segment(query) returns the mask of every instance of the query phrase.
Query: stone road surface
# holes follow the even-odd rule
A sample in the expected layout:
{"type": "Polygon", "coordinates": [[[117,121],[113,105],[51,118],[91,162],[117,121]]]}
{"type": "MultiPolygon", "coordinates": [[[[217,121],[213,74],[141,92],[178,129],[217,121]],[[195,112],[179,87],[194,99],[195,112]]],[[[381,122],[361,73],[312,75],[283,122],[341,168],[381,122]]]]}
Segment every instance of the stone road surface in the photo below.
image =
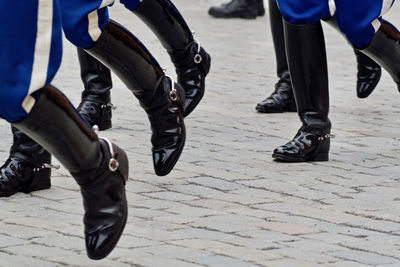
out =
{"type": "MultiPolygon", "coordinates": [[[[188,139],[182,157],[173,172],[168,177],[157,177],[153,171],[150,146],[150,133],[148,120],[137,101],[118,79],[114,78],[113,101],[119,108],[113,112],[113,128],[101,133],[127,150],[130,161],[130,179],[126,186],[129,200],[129,217],[127,227],[116,249],[104,260],[97,262],[89,260],[86,256],[83,238],[81,197],[77,185],[64,168],[53,172],[51,189],[26,195],[21,193],[9,198],[0,200],[0,266],[218,266],[400,266],[400,123],[399,93],[389,76],[385,72],[375,92],[367,99],[357,99],[355,92],[355,58],[349,45],[335,32],[325,25],[329,63],[331,100],[330,116],[336,136],[332,143],[330,162],[288,164],[274,162],[271,157],[272,150],[292,138],[299,126],[297,115],[293,113],[267,115],[255,113],[255,104],[271,92],[276,81],[274,55],[267,16],[253,20],[216,20],[207,15],[208,6],[220,4],[223,0],[175,0],[176,4],[213,58],[212,70],[207,80],[207,91],[201,106],[186,120],[188,139]]],[[[152,33],[133,15],[116,2],[110,15],[134,32],[148,47],[170,75],[175,76],[173,68],[166,53],[152,33]]],[[[64,61],[54,83],[70,97],[74,104],[78,104],[82,88],[75,49],[65,41],[64,61]]],[[[11,136],[7,122],[1,122],[1,137],[0,156],[5,161],[11,142],[11,136]]],[[[395,6],[388,16],[395,24],[400,25],[400,5],[395,6]]]]}

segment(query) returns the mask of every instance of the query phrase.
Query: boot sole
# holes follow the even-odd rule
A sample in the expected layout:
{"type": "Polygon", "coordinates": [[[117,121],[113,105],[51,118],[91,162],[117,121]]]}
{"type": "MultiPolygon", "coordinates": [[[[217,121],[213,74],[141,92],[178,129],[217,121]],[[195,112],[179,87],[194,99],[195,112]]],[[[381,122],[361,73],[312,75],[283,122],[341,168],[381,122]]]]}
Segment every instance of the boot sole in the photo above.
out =
{"type": "Polygon", "coordinates": [[[125,186],[126,183],[128,179],[129,173],[129,161],[126,153],[120,148],[114,144],[113,143],[114,152],[118,153],[119,157],[118,160],[121,162],[125,162],[125,164],[120,162],[120,166],[118,170],[124,180],[124,186],[123,190],[124,190],[126,206],[125,207],[125,216],[123,220],[123,225],[117,235],[116,239],[112,242],[111,242],[109,246],[100,253],[100,252],[96,254],[90,254],[90,256],[88,252],[88,257],[91,259],[96,260],[100,260],[104,258],[110,254],[113,250],[119,241],[125,228],[128,216],[128,205],[126,197],[125,186]]]}
{"type": "Polygon", "coordinates": [[[226,18],[224,19],[230,18],[234,18],[251,19],[256,19],[257,17],[257,13],[253,14],[241,14],[239,13],[230,15],[226,14],[222,14],[218,13],[209,12],[209,16],[210,15],[216,18],[226,18]]]}
{"type": "MultiPolygon", "coordinates": [[[[189,109],[185,109],[184,116],[184,118],[188,116],[198,105],[201,101],[204,96],[205,92],[205,87],[204,89],[201,93],[199,98],[194,102],[191,103],[193,103],[190,107],[189,109]]],[[[207,52],[207,63],[205,71],[204,79],[208,74],[210,70],[211,64],[211,57],[207,52]]]]}
{"type": "Polygon", "coordinates": [[[276,161],[281,162],[295,163],[302,162],[309,162],[311,161],[315,162],[324,161],[329,161],[329,153],[323,152],[312,156],[304,158],[295,158],[282,155],[278,154],[273,154],[272,156],[276,161]]]}
{"type": "Polygon", "coordinates": [[[265,108],[258,106],[257,105],[255,109],[259,112],[262,113],[275,113],[292,112],[297,112],[297,110],[288,108],[282,109],[271,109],[265,108]]]}

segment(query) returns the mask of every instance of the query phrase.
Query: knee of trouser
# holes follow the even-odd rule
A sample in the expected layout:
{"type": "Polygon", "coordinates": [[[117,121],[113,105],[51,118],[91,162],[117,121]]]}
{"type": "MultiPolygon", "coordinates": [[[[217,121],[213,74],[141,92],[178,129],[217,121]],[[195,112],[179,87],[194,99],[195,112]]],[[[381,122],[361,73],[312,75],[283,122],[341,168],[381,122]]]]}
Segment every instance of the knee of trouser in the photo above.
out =
{"type": "Polygon", "coordinates": [[[288,0],[277,0],[279,8],[281,12],[284,19],[288,22],[292,24],[310,24],[315,23],[324,18],[331,16],[328,4],[324,1],[306,0],[308,1],[288,0]]]}
{"type": "MultiPolygon", "coordinates": [[[[340,20],[338,18],[338,24],[339,28],[345,35],[349,42],[359,49],[363,49],[367,47],[375,34],[375,28],[369,22],[368,24],[361,22],[362,21],[356,22],[352,21],[352,22],[340,20]]],[[[377,21],[377,24],[380,25],[380,21],[377,21]]]]}
{"type": "Polygon", "coordinates": [[[39,92],[38,92],[33,95],[26,95],[26,90],[11,89],[9,90],[5,90],[0,93],[0,117],[6,120],[11,123],[19,122],[25,118],[28,114],[35,102],[35,98],[39,92]]]}
{"type": "MultiPolygon", "coordinates": [[[[128,9],[132,11],[136,9],[137,9],[140,4],[141,1],[139,0],[120,0],[121,5],[122,4],[128,9]]],[[[142,0],[144,1],[146,0],[142,0]]]]}
{"type": "Polygon", "coordinates": [[[87,49],[91,48],[94,44],[100,37],[103,30],[109,18],[107,8],[101,8],[101,9],[79,13],[69,10],[62,12],[62,20],[63,30],[66,37],[71,43],[80,48],[87,49]]]}

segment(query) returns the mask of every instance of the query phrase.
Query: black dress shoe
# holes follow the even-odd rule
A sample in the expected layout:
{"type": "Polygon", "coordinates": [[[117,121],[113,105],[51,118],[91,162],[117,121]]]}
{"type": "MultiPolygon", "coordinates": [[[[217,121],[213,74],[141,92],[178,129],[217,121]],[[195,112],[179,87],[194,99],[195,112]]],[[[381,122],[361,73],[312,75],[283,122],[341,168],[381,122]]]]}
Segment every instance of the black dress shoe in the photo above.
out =
{"type": "Polygon", "coordinates": [[[377,63],[361,52],[357,50],[354,50],[357,60],[358,73],[357,74],[357,96],[360,98],[365,98],[369,96],[373,91],[377,85],[381,77],[381,72],[382,74],[381,67],[377,63]]]}
{"type": "Polygon", "coordinates": [[[289,71],[286,71],[281,77],[281,78],[275,86],[275,90],[269,97],[257,104],[256,109],[258,112],[265,113],[272,113],[291,112],[295,112],[297,111],[291,83],[290,78],[289,71]]]}
{"type": "MultiPolygon", "coordinates": [[[[255,19],[258,14],[258,6],[255,0],[232,0],[231,2],[224,4],[219,7],[211,7],[209,10],[209,15],[213,16],[217,18],[234,18],[255,19]]],[[[259,11],[262,13],[262,10],[259,11]]]]}
{"type": "Polygon", "coordinates": [[[296,135],[293,140],[284,145],[279,147],[274,150],[272,157],[279,161],[290,162],[320,161],[328,161],[329,159],[330,138],[332,138],[332,135],[328,133],[319,133],[315,132],[315,129],[309,129],[303,126],[296,135]]]}

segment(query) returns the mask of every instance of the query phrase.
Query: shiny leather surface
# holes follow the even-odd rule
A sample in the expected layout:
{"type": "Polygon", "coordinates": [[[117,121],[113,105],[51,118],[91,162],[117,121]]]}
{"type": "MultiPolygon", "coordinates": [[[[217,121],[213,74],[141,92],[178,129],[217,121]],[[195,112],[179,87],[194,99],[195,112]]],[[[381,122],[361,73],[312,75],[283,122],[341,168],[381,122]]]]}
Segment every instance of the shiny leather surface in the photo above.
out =
{"type": "Polygon", "coordinates": [[[323,161],[328,160],[328,154],[330,146],[330,142],[329,138],[318,140],[325,135],[321,132],[321,134],[311,133],[303,127],[302,127],[293,139],[293,140],[284,145],[279,147],[274,150],[272,157],[278,160],[288,162],[318,161],[323,161]]]}
{"type": "Polygon", "coordinates": [[[376,62],[384,68],[391,76],[400,91],[400,35],[397,30],[391,25],[387,23],[383,22],[381,26],[371,41],[367,48],[360,51],[367,55],[376,62]]]}
{"type": "Polygon", "coordinates": [[[183,114],[185,99],[184,91],[178,83],[174,85],[177,97],[176,101],[172,101],[169,95],[172,84],[169,78],[165,77],[157,90],[160,94],[159,99],[155,100],[156,104],[158,102],[163,103],[167,100],[167,105],[154,105],[152,109],[148,113],[152,128],[152,137],[151,139],[153,147],[152,151],[153,155],[154,168],[157,175],[162,176],[167,175],[174,167],[182,152],[186,137],[186,132],[183,120],[183,114]]]}
{"type": "Polygon", "coordinates": [[[204,95],[205,91],[205,76],[209,73],[211,62],[211,58],[209,54],[201,47],[199,53],[197,52],[198,48],[198,44],[193,41],[191,45],[185,53],[178,55],[171,56],[175,65],[178,79],[178,83],[183,87],[185,94],[185,108],[184,117],[188,116],[197,106],[200,102],[204,95]],[[197,55],[200,55],[201,59],[201,62],[197,62],[194,60],[197,55]]]}
{"type": "Polygon", "coordinates": [[[178,159],[182,151],[186,134],[183,118],[184,107],[183,109],[184,97],[173,105],[171,104],[169,95],[171,90],[171,82],[163,73],[157,62],[146,49],[134,36],[121,26],[110,20],[107,24],[100,38],[88,52],[98,58],[118,75],[121,79],[139,100],[141,105],[149,116],[152,132],[153,156],[155,171],[157,175],[166,175],[171,171],[178,159]]]}
{"type": "Polygon", "coordinates": [[[291,24],[284,22],[287,55],[291,77],[293,89],[296,101],[298,113],[303,125],[318,129],[330,129],[331,125],[328,118],[329,106],[329,102],[328,79],[326,54],[324,38],[320,21],[314,24],[300,25],[295,25],[291,24]]]}
{"type": "Polygon", "coordinates": [[[49,86],[42,89],[34,107],[25,119],[13,125],[23,131],[53,154],[71,173],[80,186],[84,204],[85,214],[84,220],[87,251],[89,258],[100,259],[104,257],[114,248],[125,225],[127,214],[124,186],[128,175],[128,161],[125,153],[117,147],[113,147],[120,165],[117,171],[110,172],[109,167],[110,153],[104,141],[100,142],[97,136],[81,118],[72,105],[64,95],[53,87],[49,86]]]}
{"type": "Polygon", "coordinates": [[[36,168],[40,168],[43,163],[50,163],[51,157],[47,151],[43,150],[43,154],[38,154],[34,161],[29,158],[25,155],[19,153],[19,152],[12,154],[0,168],[0,197],[7,197],[19,192],[29,193],[29,192],[46,189],[50,188],[51,184],[50,177],[50,169],[46,168],[39,171],[33,170],[36,168]]]}
{"type": "Polygon", "coordinates": [[[51,86],[42,89],[34,107],[28,115],[23,121],[14,124],[12,125],[24,132],[53,155],[71,172],[94,169],[99,165],[99,145],[97,136],[80,116],[76,110],[66,97],[59,91],[51,86]]]}
{"type": "Polygon", "coordinates": [[[357,66],[358,70],[357,75],[357,96],[360,98],[365,98],[369,96],[373,91],[377,85],[381,77],[381,72],[382,74],[381,68],[377,63],[361,52],[357,50],[354,50],[357,60],[357,66]]]}
{"type": "Polygon", "coordinates": [[[331,125],[328,118],[329,104],[328,78],[325,46],[321,23],[302,25],[294,25],[290,24],[284,21],[287,56],[294,92],[296,100],[298,113],[303,125],[298,132],[294,139],[285,145],[277,148],[273,153],[273,157],[280,160],[290,162],[295,161],[324,160],[328,160],[329,144],[329,138],[325,142],[321,142],[317,139],[330,133],[331,125]]]}
{"type": "MultiPolygon", "coordinates": [[[[119,167],[117,171],[111,172],[108,167],[110,159],[110,153],[107,144],[100,138],[103,157],[100,167],[93,173],[89,174],[97,178],[88,184],[81,185],[81,191],[85,213],[84,217],[85,235],[86,248],[88,256],[92,259],[101,259],[107,256],[113,249],[116,245],[124,229],[127,220],[128,210],[126,196],[124,188],[129,175],[128,162],[128,158],[124,151],[117,146],[113,145],[114,152],[119,163],[119,167]]],[[[87,176],[88,173],[81,174],[77,173],[73,176],[81,180],[81,175],[87,176]]]]}
{"type": "Polygon", "coordinates": [[[184,116],[188,116],[196,107],[203,97],[205,89],[205,78],[210,69],[211,59],[210,55],[201,47],[199,52],[199,44],[194,41],[192,33],[182,16],[170,0],[144,0],[134,12],[156,35],[170,55],[171,59],[174,64],[178,78],[178,83],[184,88],[186,101],[184,116]],[[199,62],[196,60],[200,55],[201,61],[199,62]]]}
{"type": "Polygon", "coordinates": [[[233,0],[229,2],[222,5],[218,7],[211,7],[209,10],[209,15],[213,16],[217,18],[239,18],[252,19],[256,18],[258,14],[262,13],[262,11],[257,9],[261,6],[254,0],[233,0]]]}
{"type": "Polygon", "coordinates": [[[81,73],[81,78],[84,85],[84,90],[82,93],[82,99],[77,109],[82,116],[91,126],[98,124],[99,130],[105,130],[112,127],[112,118],[110,90],[111,90],[112,86],[111,74],[109,69],[99,61],[87,53],[85,50],[78,48],[77,50],[81,73]]]}
{"type": "Polygon", "coordinates": [[[282,78],[280,78],[278,82],[275,86],[275,90],[269,97],[257,104],[256,110],[263,113],[279,113],[288,111],[289,112],[293,112],[297,111],[291,83],[289,71],[287,71],[282,74],[282,78]]]}

